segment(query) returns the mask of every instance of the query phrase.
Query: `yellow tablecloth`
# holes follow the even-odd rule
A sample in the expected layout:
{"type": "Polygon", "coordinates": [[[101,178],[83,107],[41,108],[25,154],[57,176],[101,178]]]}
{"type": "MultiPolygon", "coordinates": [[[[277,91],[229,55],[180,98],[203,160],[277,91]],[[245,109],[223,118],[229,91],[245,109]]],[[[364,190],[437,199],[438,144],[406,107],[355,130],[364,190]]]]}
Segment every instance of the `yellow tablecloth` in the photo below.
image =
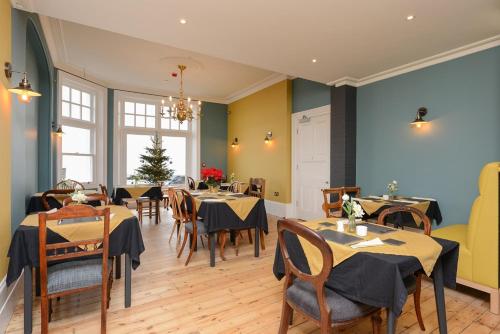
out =
{"type": "Polygon", "coordinates": [[[247,196],[243,197],[235,197],[231,196],[230,197],[231,193],[215,193],[203,192],[202,195],[195,197],[195,199],[197,210],[199,210],[201,204],[204,198],[215,198],[221,202],[227,204],[235,213],[240,219],[244,221],[247,217],[250,212],[259,200],[259,198],[247,196]]]}
{"type": "MultiPolygon", "coordinates": [[[[332,250],[334,259],[334,267],[357,253],[364,252],[409,256],[413,256],[417,258],[421,264],[426,274],[430,275],[443,247],[430,237],[420,233],[398,229],[393,232],[383,234],[379,234],[368,232],[367,237],[360,237],[365,240],[369,240],[378,237],[383,241],[385,239],[393,239],[406,242],[405,244],[397,246],[388,244],[377,246],[353,249],[348,245],[344,245],[327,240],[326,241],[332,250]]],[[[316,274],[320,272],[322,267],[322,259],[320,251],[305,239],[299,237],[299,240],[306,256],[312,274],[316,274]]],[[[340,218],[331,218],[327,219],[321,219],[300,223],[316,231],[329,229],[336,230],[336,226],[326,228],[319,224],[325,222],[335,223],[340,218]]]]}
{"type": "MultiPolygon", "coordinates": [[[[91,239],[102,238],[103,234],[103,228],[102,221],[93,221],[68,224],[58,224],[58,221],[53,220],[51,221],[47,221],[47,228],[60,235],[68,241],[90,240],[91,239]]],[[[99,209],[108,207],[110,208],[110,233],[126,219],[134,216],[131,210],[123,206],[108,205],[108,206],[95,207],[99,209]]],[[[31,214],[26,217],[21,224],[25,226],[33,226],[38,227],[38,214],[31,214]]]]}
{"type": "MultiPolygon", "coordinates": [[[[52,197],[62,204],[65,198],[70,197],[71,197],[71,194],[48,194],[47,197],[52,197]]],[[[97,191],[95,190],[83,190],[83,193],[87,195],[97,193],[97,191]]],[[[43,193],[44,192],[40,192],[32,195],[34,197],[42,197],[43,193]]]]}
{"type": "MultiPolygon", "coordinates": [[[[425,214],[431,202],[427,201],[421,202],[408,204],[403,202],[393,202],[382,200],[378,200],[376,201],[364,198],[362,199],[355,199],[361,206],[365,212],[369,215],[373,214],[381,208],[385,206],[394,206],[399,205],[413,207],[421,211],[425,214]]],[[[421,220],[417,215],[412,213],[412,216],[417,226],[420,226],[421,220]]],[[[404,201],[404,197],[400,200],[404,201]]]]}

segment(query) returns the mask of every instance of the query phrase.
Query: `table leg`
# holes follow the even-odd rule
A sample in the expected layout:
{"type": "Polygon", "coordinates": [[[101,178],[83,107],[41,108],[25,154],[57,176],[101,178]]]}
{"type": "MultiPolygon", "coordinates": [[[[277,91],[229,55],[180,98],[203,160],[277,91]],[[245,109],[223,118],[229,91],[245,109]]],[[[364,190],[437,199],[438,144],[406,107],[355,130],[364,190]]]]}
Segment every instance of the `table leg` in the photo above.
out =
{"type": "Polygon", "coordinates": [[[259,228],[257,225],[255,228],[255,235],[254,246],[255,252],[254,256],[257,257],[259,257],[260,243],[260,235],[259,228]]]}
{"type": "Polygon", "coordinates": [[[40,273],[40,269],[41,268],[37,267],[35,269],[35,295],[36,297],[40,297],[41,295],[41,288],[40,273]]]}
{"type": "Polygon", "coordinates": [[[125,255],[125,308],[127,308],[131,306],[131,260],[130,256],[127,252],[125,255]]]}
{"type": "Polygon", "coordinates": [[[28,265],[24,267],[24,334],[28,334],[32,333],[32,301],[33,303],[32,294],[32,268],[28,265]]]}
{"type": "Polygon", "coordinates": [[[155,210],[156,216],[155,223],[158,224],[159,224],[160,214],[160,202],[157,198],[157,200],[155,200],[155,207],[156,205],[155,210]]]}
{"type": "Polygon", "coordinates": [[[216,235],[214,232],[210,232],[209,234],[210,252],[210,265],[211,267],[215,267],[215,257],[216,239],[216,235]]]}
{"type": "Polygon", "coordinates": [[[442,264],[441,259],[438,259],[434,267],[433,274],[434,288],[436,304],[438,319],[439,329],[439,333],[443,334],[448,332],[447,331],[446,309],[445,307],[444,284],[442,264]]]}
{"type": "Polygon", "coordinates": [[[116,256],[115,259],[115,277],[116,279],[120,279],[121,277],[121,256],[116,256]]]}
{"type": "Polygon", "coordinates": [[[395,332],[396,326],[396,322],[397,318],[391,308],[388,308],[387,311],[387,329],[386,333],[389,334],[394,334],[395,332]]]}

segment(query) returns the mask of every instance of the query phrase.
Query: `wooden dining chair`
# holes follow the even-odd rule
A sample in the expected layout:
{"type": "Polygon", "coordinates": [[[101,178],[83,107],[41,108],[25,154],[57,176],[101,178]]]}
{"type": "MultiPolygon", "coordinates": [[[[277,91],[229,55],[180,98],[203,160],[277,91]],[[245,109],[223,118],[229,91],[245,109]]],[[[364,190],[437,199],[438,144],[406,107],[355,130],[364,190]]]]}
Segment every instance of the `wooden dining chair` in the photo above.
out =
{"type": "Polygon", "coordinates": [[[101,333],[106,333],[106,314],[110,299],[110,291],[112,283],[112,264],[109,260],[109,240],[110,208],[99,209],[86,205],[70,205],[50,214],[44,213],[39,213],[39,247],[40,269],[41,307],[41,334],[48,334],[48,325],[52,311],[52,299],[82,292],[93,289],[101,288],[101,333]],[[103,221],[102,227],[103,231],[102,238],[47,244],[47,221],[87,217],[92,220],[99,216],[103,221]],[[48,263],[58,261],[58,263],[49,266],[48,263]],[[94,256],[91,260],[88,256],[94,256]]]}
{"type": "MultiPolygon", "coordinates": [[[[94,194],[90,194],[86,195],[86,203],[95,202],[101,202],[101,205],[109,205],[109,197],[103,194],[95,193],[94,194]]],[[[63,207],[68,206],[68,205],[78,203],[71,198],[73,197],[68,197],[63,200],[63,207]]]]}
{"type": "Polygon", "coordinates": [[[285,267],[285,276],[283,294],[283,302],[279,334],[287,333],[289,325],[292,323],[293,309],[320,327],[320,333],[325,334],[330,333],[332,328],[350,325],[366,317],[371,317],[372,321],[373,332],[379,334],[381,325],[380,308],[370,306],[350,300],[332,290],[325,287],[333,266],[333,252],[322,236],[296,221],[284,219],[278,221],[278,240],[285,267]],[[285,240],[285,232],[297,235],[306,240],[320,251],[323,265],[321,271],[315,275],[303,272],[295,266],[290,256],[285,240]]]}
{"type": "Polygon", "coordinates": [[[195,182],[193,178],[188,176],[187,179],[188,186],[189,190],[196,190],[196,186],[195,182]]]}
{"type": "MultiPolygon", "coordinates": [[[[425,332],[425,328],[421,312],[420,298],[421,296],[421,283],[423,272],[418,272],[404,280],[409,295],[413,294],[415,310],[420,329],[425,332]]],[[[384,210],[379,214],[377,224],[386,225],[385,219],[388,215],[396,213],[405,213],[413,214],[417,215],[424,225],[424,234],[430,237],[431,233],[431,223],[429,218],[421,211],[415,208],[407,206],[395,206],[384,210]]]]}
{"type": "Polygon", "coordinates": [[[172,216],[174,223],[170,234],[169,241],[170,244],[174,232],[177,232],[177,243],[181,242],[180,241],[180,231],[182,220],[185,219],[185,215],[182,212],[182,205],[183,195],[181,194],[181,198],[178,197],[176,193],[176,189],[170,187],[167,190],[167,194],[169,199],[169,203],[172,209],[172,216]]]}
{"type": "Polygon", "coordinates": [[[342,217],[342,202],[343,188],[334,188],[322,189],[323,196],[324,200],[322,208],[325,213],[326,218],[330,218],[335,217],[337,218],[342,217]]]}
{"type": "MultiPolygon", "coordinates": [[[[178,252],[178,258],[180,257],[189,237],[191,242],[188,258],[186,259],[185,266],[187,266],[197,246],[197,240],[199,236],[203,246],[203,236],[209,237],[204,223],[198,219],[196,206],[196,202],[189,192],[183,189],[176,189],[176,200],[181,202],[180,212],[181,214],[181,223],[184,227],[184,235],[181,247],[178,252]],[[188,211],[188,201],[192,210],[188,211]]],[[[209,246],[210,242],[208,242],[209,246]]]]}
{"type": "Polygon", "coordinates": [[[84,190],[85,188],[83,184],[77,181],[69,179],[65,180],[63,180],[57,183],[56,185],[56,189],[73,189],[71,190],[79,189],[84,190]]]}
{"type": "Polygon", "coordinates": [[[229,191],[233,193],[236,193],[240,192],[240,182],[236,181],[233,182],[229,185],[228,190],[229,191]]]}
{"type": "Polygon", "coordinates": [[[359,197],[361,193],[361,188],[357,186],[346,186],[342,187],[342,195],[346,194],[350,196],[351,197],[359,197]]]}
{"type": "MultiPolygon", "coordinates": [[[[67,197],[71,197],[70,196],[74,191],[74,189],[52,189],[44,192],[41,197],[41,202],[43,206],[46,211],[53,209],[50,205],[48,201],[48,197],[55,196],[67,195],[67,197]]],[[[66,198],[64,196],[63,200],[66,198]]]]}

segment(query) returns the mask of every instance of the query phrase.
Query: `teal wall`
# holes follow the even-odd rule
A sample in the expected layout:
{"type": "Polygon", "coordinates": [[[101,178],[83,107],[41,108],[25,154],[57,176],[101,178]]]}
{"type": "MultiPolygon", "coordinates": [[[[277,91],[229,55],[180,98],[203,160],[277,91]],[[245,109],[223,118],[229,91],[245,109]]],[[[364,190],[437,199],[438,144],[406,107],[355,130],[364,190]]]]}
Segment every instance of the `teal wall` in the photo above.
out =
{"type": "Polygon", "coordinates": [[[331,87],[327,85],[320,83],[300,78],[292,79],[292,113],[308,110],[330,104],[331,96],[331,87]]]}
{"type": "Polygon", "coordinates": [[[467,223],[472,202],[477,195],[477,181],[481,168],[489,161],[500,161],[500,46],[461,58],[360,87],[357,94],[357,181],[365,195],[385,193],[385,184],[394,179],[399,181],[401,194],[436,198],[439,202],[443,216],[443,225],[467,223]],[[427,118],[430,122],[428,128],[419,130],[409,126],[419,106],[426,106],[429,111],[427,118]]]}
{"type": "MultiPolygon", "coordinates": [[[[26,205],[32,193],[49,188],[52,181],[52,152],[51,125],[53,114],[53,67],[47,51],[41,27],[37,16],[26,12],[12,9],[12,64],[14,71],[28,71],[28,78],[34,89],[42,93],[41,97],[32,99],[30,104],[21,104],[13,97],[12,114],[12,152],[11,167],[12,171],[11,188],[12,199],[11,206],[12,213],[11,217],[12,231],[18,226],[25,216],[26,205]]],[[[17,85],[21,79],[20,74],[14,74],[11,81],[11,85],[17,85]]]]}
{"type": "Polygon", "coordinates": [[[222,169],[226,174],[227,170],[227,147],[228,149],[227,136],[227,105],[223,104],[204,102],[202,108],[202,113],[203,115],[200,120],[200,137],[200,155],[201,163],[205,163],[209,167],[214,167],[222,169]]]}

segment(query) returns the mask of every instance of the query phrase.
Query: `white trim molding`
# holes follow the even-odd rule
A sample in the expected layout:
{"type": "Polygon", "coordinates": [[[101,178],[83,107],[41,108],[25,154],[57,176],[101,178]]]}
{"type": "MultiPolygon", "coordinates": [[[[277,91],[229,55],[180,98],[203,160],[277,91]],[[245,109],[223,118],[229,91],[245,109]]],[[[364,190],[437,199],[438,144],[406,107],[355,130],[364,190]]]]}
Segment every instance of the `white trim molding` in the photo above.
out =
{"type": "Polygon", "coordinates": [[[400,66],[358,79],[350,77],[344,77],[327,83],[327,85],[338,87],[338,86],[347,85],[358,87],[396,76],[441,63],[462,57],[485,50],[499,46],[500,46],[500,34],[492,37],[457,48],[431,56],[400,66]]]}
{"type": "Polygon", "coordinates": [[[0,283],[0,333],[5,333],[7,327],[13,314],[18,300],[22,294],[23,290],[24,272],[11,286],[7,287],[6,282],[6,275],[0,283]]]}
{"type": "Polygon", "coordinates": [[[286,75],[277,73],[274,73],[262,80],[246,88],[236,92],[224,98],[224,103],[229,104],[264,89],[275,84],[284,80],[290,79],[290,77],[286,75]]]}

